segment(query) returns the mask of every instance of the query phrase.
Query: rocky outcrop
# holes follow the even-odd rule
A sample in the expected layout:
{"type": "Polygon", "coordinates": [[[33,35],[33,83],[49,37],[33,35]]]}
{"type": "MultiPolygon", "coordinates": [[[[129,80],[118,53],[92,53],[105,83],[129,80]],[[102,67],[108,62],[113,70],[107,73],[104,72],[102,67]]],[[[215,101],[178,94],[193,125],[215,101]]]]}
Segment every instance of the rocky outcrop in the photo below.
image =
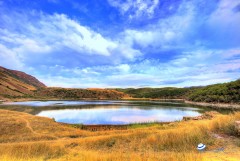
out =
{"type": "Polygon", "coordinates": [[[193,117],[183,117],[183,121],[193,120],[197,120],[210,119],[214,117],[214,115],[220,114],[218,112],[214,111],[209,111],[211,112],[206,112],[203,114],[199,116],[193,117]]]}

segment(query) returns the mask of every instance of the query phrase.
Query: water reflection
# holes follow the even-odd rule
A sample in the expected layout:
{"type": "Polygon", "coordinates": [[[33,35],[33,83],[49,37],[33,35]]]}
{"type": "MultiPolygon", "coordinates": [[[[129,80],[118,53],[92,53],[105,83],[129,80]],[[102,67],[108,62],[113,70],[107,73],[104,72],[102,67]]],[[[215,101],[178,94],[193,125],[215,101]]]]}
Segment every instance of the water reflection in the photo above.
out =
{"type": "Polygon", "coordinates": [[[48,117],[53,118],[58,122],[71,123],[78,124],[76,123],[87,124],[124,124],[144,122],[151,122],[155,121],[162,122],[169,122],[173,121],[180,120],[185,116],[197,116],[205,111],[201,108],[194,108],[185,104],[178,102],[171,102],[149,101],[115,101],[108,100],[104,101],[32,101],[24,102],[4,103],[0,108],[28,112],[35,115],[48,117]]]}
{"type": "Polygon", "coordinates": [[[114,101],[27,101],[25,102],[8,102],[3,104],[6,105],[16,105],[33,106],[68,106],[73,105],[71,106],[76,105],[90,105],[90,104],[92,105],[97,104],[95,105],[108,104],[116,104],[114,103],[118,104],[121,103],[121,104],[125,102],[118,101],[120,102],[114,101]]]}
{"type": "Polygon", "coordinates": [[[53,110],[43,111],[38,114],[38,116],[43,116],[53,118],[58,122],[71,123],[93,124],[126,124],[140,122],[151,122],[155,121],[162,122],[169,122],[173,121],[180,120],[185,116],[196,116],[200,115],[199,109],[195,108],[183,107],[150,107],[144,108],[136,106],[124,106],[118,105],[120,106],[112,106],[92,108],[73,109],[69,109],[53,110]]]}

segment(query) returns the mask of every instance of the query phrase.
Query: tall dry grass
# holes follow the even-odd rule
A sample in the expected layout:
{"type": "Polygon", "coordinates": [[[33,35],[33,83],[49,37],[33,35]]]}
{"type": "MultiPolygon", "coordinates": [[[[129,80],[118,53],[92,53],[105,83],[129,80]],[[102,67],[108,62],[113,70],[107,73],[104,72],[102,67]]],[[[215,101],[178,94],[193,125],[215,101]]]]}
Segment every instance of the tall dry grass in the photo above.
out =
{"type": "Polygon", "coordinates": [[[7,160],[5,161],[12,160],[46,160],[60,157],[66,154],[65,147],[61,145],[45,143],[43,142],[39,143],[38,142],[34,143],[30,143],[10,144],[5,144],[4,146],[0,146],[0,160],[7,160]]]}
{"type": "Polygon", "coordinates": [[[209,127],[210,130],[215,132],[222,133],[229,135],[238,136],[240,135],[239,131],[236,127],[235,125],[235,121],[240,121],[240,112],[236,112],[236,113],[228,115],[220,116],[216,117],[213,121],[210,122],[209,127]]]}
{"type": "MultiPolygon", "coordinates": [[[[227,135],[238,136],[237,130],[234,125],[235,120],[240,120],[240,112],[228,115],[216,115],[212,120],[206,120],[179,122],[163,125],[159,125],[155,124],[148,127],[143,127],[134,129],[122,130],[100,131],[94,132],[84,131],[61,125],[52,121],[51,120],[26,114],[18,113],[13,112],[11,116],[15,119],[23,117],[29,121],[35,134],[21,126],[23,132],[26,131],[31,135],[40,135],[53,136],[56,138],[48,140],[44,138],[36,140],[32,136],[27,140],[23,140],[17,139],[19,133],[12,130],[8,131],[12,138],[8,142],[0,143],[0,160],[8,161],[23,160],[77,160],[75,161],[81,160],[92,161],[97,160],[101,161],[120,160],[144,160],[149,161],[153,160],[168,161],[176,161],[205,160],[211,156],[207,153],[199,153],[196,149],[197,144],[201,142],[207,145],[207,150],[212,150],[222,144],[212,136],[212,133],[219,133],[227,135]]],[[[234,160],[234,158],[240,157],[240,153],[235,155],[230,154],[218,154],[223,157],[233,157],[230,159],[234,160]]],[[[226,146],[230,146],[240,151],[240,148],[239,148],[230,142],[226,146]]],[[[1,111],[3,116],[4,111],[1,111]]],[[[6,130],[4,135],[7,135],[6,130]]]]}

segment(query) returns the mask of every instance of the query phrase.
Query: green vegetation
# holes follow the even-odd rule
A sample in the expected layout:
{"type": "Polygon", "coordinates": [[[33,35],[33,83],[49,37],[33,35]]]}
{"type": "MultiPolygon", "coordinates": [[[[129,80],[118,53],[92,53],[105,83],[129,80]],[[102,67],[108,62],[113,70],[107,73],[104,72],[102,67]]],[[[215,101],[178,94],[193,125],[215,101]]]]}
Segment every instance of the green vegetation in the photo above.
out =
{"type": "Polygon", "coordinates": [[[131,96],[135,98],[152,98],[169,99],[181,99],[185,98],[185,96],[197,88],[190,87],[192,88],[178,88],[168,87],[166,88],[140,88],[136,89],[132,88],[122,89],[115,89],[117,90],[125,93],[130,95],[131,96]]]}
{"type": "Polygon", "coordinates": [[[168,87],[164,88],[140,88],[136,89],[132,88],[122,89],[115,89],[117,90],[125,93],[134,98],[141,98],[158,99],[186,99],[188,95],[189,95],[195,91],[196,90],[200,88],[200,87],[179,88],[168,87]]]}
{"type": "Polygon", "coordinates": [[[52,98],[67,99],[80,99],[84,98],[99,99],[120,99],[124,97],[126,95],[122,92],[116,91],[117,90],[99,89],[83,89],[57,88],[42,88],[36,91],[35,92],[35,96],[38,97],[52,98]]]}
{"type": "Polygon", "coordinates": [[[129,95],[134,98],[142,98],[163,99],[183,99],[196,102],[220,103],[240,103],[240,80],[239,80],[231,82],[220,84],[210,85],[205,87],[201,87],[179,88],[170,88],[172,87],[164,88],[142,88],[136,89],[132,88],[122,89],[115,89],[117,90],[125,93],[129,95]]]}
{"type": "Polygon", "coordinates": [[[161,127],[161,125],[164,126],[162,125],[166,125],[169,123],[165,123],[153,122],[144,122],[140,123],[132,123],[128,125],[127,126],[128,129],[142,128],[147,127],[157,126],[161,127]]]}
{"type": "Polygon", "coordinates": [[[199,102],[204,102],[223,103],[240,103],[240,80],[236,80],[238,81],[235,81],[227,83],[219,84],[207,86],[203,88],[196,90],[189,95],[188,94],[187,99],[192,101],[199,102]]]}

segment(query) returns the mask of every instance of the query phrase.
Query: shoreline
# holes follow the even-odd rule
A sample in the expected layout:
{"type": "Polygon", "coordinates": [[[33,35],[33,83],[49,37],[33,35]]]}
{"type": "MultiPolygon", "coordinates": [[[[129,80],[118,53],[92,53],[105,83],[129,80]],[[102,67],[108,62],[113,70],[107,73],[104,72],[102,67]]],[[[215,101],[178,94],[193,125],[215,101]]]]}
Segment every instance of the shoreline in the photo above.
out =
{"type": "Polygon", "coordinates": [[[106,101],[110,100],[121,101],[166,101],[181,102],[187,104],[200,106],[205,107],[209,107],[215,109],[227,109],[240,110],[240,104],[226,103],[214,103],[200,102],[196,102],[190,101],[183,99],[162,99],[144,98],[134,98],[126,97],[128,98],[116,99],[102,99],[90,98],[72,99],[68,99],[50,98],[29,98],[8,100],[0,100],[0,104],[2,104],[12,102],[17,102],[36,101],[106,101]]]}
{"type": "Polygon", "coordinates": [[[213,103],[199,102],[195,102],[184,100],[184,103],[194,105],[200,106],[213,108],[218,109],[227,109],[240,110],[240,104],[224,103],[213,103]]]}
{"type": "MultiPolygon", "coordinates": [[[[147,127],[158,125],[165,125],[172,124],[180,122],[185,121],[183,117],[183,119],[179,121],[167,122],[144,122],[124,124],[72,124],[70,123],[56,122],[62,125],[68,126],[84,130],[93,131],[98,131],[115,130],[127,130],[136,128],[147,127]]],[[[190,118],[194,118],[196,117],[192,117],[190,118]]]]}

